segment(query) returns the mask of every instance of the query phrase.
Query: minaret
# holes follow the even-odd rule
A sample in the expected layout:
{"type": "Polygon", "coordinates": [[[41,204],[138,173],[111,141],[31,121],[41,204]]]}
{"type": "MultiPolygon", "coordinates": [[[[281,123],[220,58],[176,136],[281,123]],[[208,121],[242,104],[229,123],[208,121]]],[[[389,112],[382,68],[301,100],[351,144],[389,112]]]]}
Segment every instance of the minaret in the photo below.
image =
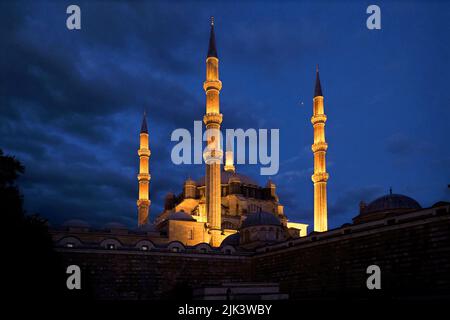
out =
{"type": "Polygon", "coordinates": [[[139,188],[139,199],[137,200],[138,212],[138,226],[142,226],[148,223],[148,219],[150,203],[149,196],[149,183],[150,179],[149,168],[149,158],[151,153],[149,147],[149,138],[147,126],[146,115],[144,111],[144,114],[140,134],[140,147],[138,153],[140,160],[139,172],[138,176],[139,188]]]}
{"type": "Polygon", "coordinates": [[[312,150],[314,155],[314,174],[312,175],[312,179],[314,186],[314,231],[322,232],[328,230],[327,221],[327,181],[329,176],[326,170],[326,152],[328,146],[325,139],[325,123],[327,119],[324,110],[323,96],[320,82],[318,65],[317,67],[316,72],[316,79],[314,96],[313,101],[313,115],[311,119],[314,130],[314,142],[312,146],[312,150]]]}
{"type": "Polygon", "coordinates": [[[196,186],[196,182],[189,177],[185,182],[184,185],[184,198],[187,199],[192,198],[192,199],[196,198],[196,192],[197,188],[196,186]]]}
{"type": "Polygon", "coordinates": [[[234,160],[233,147],[232,149],[231,139],[229,138],[228,137],[226,145],[225,160],[225,164],[224,169],[225,171],[234,173],[235,171],[234,160]]]}
{"type": "Polygon", "coordinates": [[[215,247],[219,246],[222,239],[221,234],[221,162],[223,154],[220,141],[220,127],[222,120],[222,114],[220,114],[219,101],[219,94],[223,84],[219,81],[218,58],[216,47],[214,29],[214,21],[211,17],[211,24],[209,46],[206,62],[206,80],[203,85],[206,95],[206,113],[203,120],[206,126],[207,131],[207,147],[203,155],[206,165],[206,200],[207,224],[210,235],[210,244],[215,247]]]}

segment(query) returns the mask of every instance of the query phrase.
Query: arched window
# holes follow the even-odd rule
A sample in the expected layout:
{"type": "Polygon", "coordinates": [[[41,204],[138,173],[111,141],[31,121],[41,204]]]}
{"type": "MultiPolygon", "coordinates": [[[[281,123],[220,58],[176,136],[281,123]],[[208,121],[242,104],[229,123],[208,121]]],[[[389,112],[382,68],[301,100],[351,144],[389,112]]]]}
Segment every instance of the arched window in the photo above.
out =
{"type": "Polygon", "coordinates": [[[172,242],[168,245],[168,247],[169,251],[174,252],[181,252],[185,250],[185,249],[184,245],[180,242],[176,241],[172,242]]]}
{"type": "Polygon", "coordinates": [[[65,237],[58,241],[58,245],[69,248],[81,247],[82,245],[82,243],[78,238],[74,237],[65,237]]]}
{"type": "Polygon", "coordinates": [[[196,251],[202,253],[207,253],[211,251],[211,246],[210,248],[209,244],[205,243],[201,243],[199,244],[195,247],[195,249],[196,251]]]}
{"type": "Polygon", "coordinates": [[[100,244],[100,246],[109,250],[114,250],[122,247],[121,243],[118,240],[114,239],[104,239],[100,244]]]}
{"type": "Polygon", "coordinates": [[[225,245],[225,246],[221,248],[221,250],[224,254],[229,255],[234,254],[236,250],[233,246],[229,245],[225,245]]]}
{"type": "Polygon", "coordinates": [[[140,250],[145,251],[149,251],[154,248],[154,244],[151,241],[147,240],[140,240],[142,241],[138,241],[135,246],[137,248],[140,250]]]}

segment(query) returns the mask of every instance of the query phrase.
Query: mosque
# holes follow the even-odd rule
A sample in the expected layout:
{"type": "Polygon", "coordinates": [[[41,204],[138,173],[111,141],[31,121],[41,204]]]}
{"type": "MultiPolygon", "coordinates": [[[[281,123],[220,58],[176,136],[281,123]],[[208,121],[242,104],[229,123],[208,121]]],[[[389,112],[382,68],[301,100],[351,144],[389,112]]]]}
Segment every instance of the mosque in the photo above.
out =
{"type": "MultiPolygon", "coordinates": [[[[197,180],[187,179],[184,183],[182,192],[177,195],[170,193],[165,196],[164,210],[155,218],[153,223],[149,222],[150,194],[150,179],[149,165],[151,153],[149,145],[149,132],[145,112],[140,130],[139,165],[138,181],[139,189],[137,204],[137,230],[129,230],[119,223],[110,223],[101,230],[92,230],[87,223],[77,220],[67,221],[64,226],[73,231],[88,231],[89,239],[96,239],[103,247],[118,248],[131,241],[143,244],[144,248],[151,248],[157,245],[161,246],[178,243],[185,247],[195,247],[201,245],[211,248],[221,248],[228,246],[250,249],[307,236],[308,232],[308,224],[289,221],[276,191],[276,185],[269,179],[264,186],[260,186],[250,177],[238,172],[234,163],[233,150],[226,149],[224,166],[221,165],[224,153],[221,149],[220,140],[210,134],[207,138],[207,146],[203,155],[205,162],[205,176],[197,180]],[[117,234],[113,239],[105,239],[104,230],[117,234]],[[131,238],[125,234],[135,234],[131,238]]],[[[326,170],[326,154],[328,146],[325,137],[325,124],[327,119],[324,108],[324,100],[318,67],[316,73],[311,121],[313,128],[313,142],[312,147],[314,170],[312,177],[314,192],[314,232],[324,232],[328,230],[327,213],[327,181],[329,176],[326,170]]],[[[209,45],[206,60],[206,77],[203,86],[206,96],[206,110],[203,121],[207,129],[219,130],[224,116],[220,111],[219,97],[222,86],[219,76],[219,61],[215,38],[214,21],[212,17],[210,28],[209,45]]],[[[366,222],[385,217],[390,210],[405,212],[422,208],[415,200],[403,195],[397,195],[391,194],[376,200],[368,205],[361,201],[359,215],[354,218],[354,223],[366,222]]],[[[63,238],[64,245],[75,245],[82,242],[79,237],[85,238],[86,234],[79,234],[75,237],[64,237],[64,233],[56,238],[63,238]]]]}
{"type": "MultiPolygon", "coordinates": [[[[165,201],[164,211],[156,218],[154,228],[167,235],[168,241],[179,241],[186,245],[196,245],[200,243],[207,243],[216,248],[229,236],[231,240],[240,236],[239,229],[254,227],[244,233],[241,240],[245,242],[278,241],[307,235],[308,224],[290,222],[283,211],[283,207],[276,193],[276,186],[270,179],[265,186],[260,186],[249,177],[237,172],[234,163],[233,150],[225,151],[225,166],[221,167],[223,155],[220,145],[220,136],[217,140],[213,133],[207,131],[207,147],[203,155],[206,166],[206,175],[197,181],[191,179],[185,180],[182,195],[167,194],[165,201]]],[[[325,166],[325,155],[327,147],[325,140],[324,127],[326,119],[323,106],[323,99],[318,70],[314,102],[314,114],[312,119],[315,135],[313,147],[315,166],[315,171],[313,177],[315,193],[316,231],[325,231],[327,223],[326,192],[326,182],[328,178],[325,166]]],[[[203,85],[206,95],[206,111],[203,120],[207,129],[219,130],[224,115],[220,112],[219,94],[223,84],[219,78],[219,62],[215,38],[214,23],[212,18],[210,29],[209,47],[206,59],[206,79],[203,85]]],[[[138,226],[143,227],[148,226],[148,215],[150,203],[149,194],[150,175],[149,170],[149,135],[146,119],[144,114],[140,135],[140,147],[138,154],[140,158],[138,211],[138,226]]]]}
{"type": "MultiPolygon", "coordinates": [[[[150,196],[150,179],[149,164],[151,155],[147,122],[144,114],[140,134],[137,213],[137,228],[131,229],[117,223],[110,223],[100,228],[94,228],[84,221],[70,220],[60,227],[51,229],[54,245],[66,265],[79,265],[88,288],[82,294],[99,299],[213,299],[217,300],[232,299],[297,299],[353,297],[357,299],[372,297],[366,285],[366,267],[376,264],[383,270],[383,294],[387,297],[450,297],[450,240],[450,203],[441,201],[428,208],[423,208],[415,199],[391,192],[368,203],[360,201],[359,212],[351,222],[328,231],[327,210],[327,182],[325,124],[327,120],[318,69],[316,75],[311,122],[313,127],[312,149],[314,164],[312,179],[314,191],[314,229],[308,233],[308,224],[290,222],[278,197],[276,185],[270,180],[262,187],[251,178],[237,171],[232,150],[226,149],[224,166],[220,165],[223,154],[217,136],[207,134],[207,147],[202,155],[205,161],[205,176],[197,180],[187,178],[179,195],[168,193],[165,199],[164,209],[151,224],[149,220],[150,196]]],[[[209,46],[206,62],[206,79],[203,85],[206,95],[206,110],[203,120],[206,127],[219,130],[223,116],[220,112],[219,94],[222,86],[219,76],[219,64],[214,31],[214,22],[211,20],[209,46]]]]}

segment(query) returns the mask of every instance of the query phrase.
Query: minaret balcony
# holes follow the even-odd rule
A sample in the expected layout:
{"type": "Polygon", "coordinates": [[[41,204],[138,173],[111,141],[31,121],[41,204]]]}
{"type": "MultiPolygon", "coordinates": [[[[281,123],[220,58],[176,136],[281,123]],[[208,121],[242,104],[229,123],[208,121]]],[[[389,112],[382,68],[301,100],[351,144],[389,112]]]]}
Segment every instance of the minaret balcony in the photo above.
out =
{"type": "Polygon", "coordinates": [[[147,173],[139,173],[137,177],[139,181],[149,181],[151,177],[151,175],[147,173]]]}
{"type": "Polygon", "coordinates": [[[325,123],[327,119],[327,116],[324,114],[315,114],[317,115],[313,115],[311,119],[311,122],[313,125],[317,123],[325,123]]]}
{"type": "Polygon", "coordinates": [[[150,200],[146,199],[141,199],[137,200],[137,206],[140,207],[149,207],[151,202],[150,200]]]}
{"type": "Polygon", "coordinates": [[[145,156],[149,157],[151,155],[151,151],[149,149],[145,148],[140,148],[138,151],[138,155],[141,156],[145,156]]]}
{"type": "Polygon", "coordinates": [[[204,116],[203,120],[205,124],[205,125],[214,124],[220,125],[222,122],[222,118],[223,118],[222,114],[218,113],[208,113],[204,116]]]}
{"type": "Polygon", "coordinates": [[[206,150],[203,155],[204,160],[206,164],[222,163],[221,162],[223,157],[223,151],[221,150],[206,150]]]}
{"type": "Polygon", "coordinates": [[[235,168],[234,165],[227,164],[224,166],[224,170],[228,172],[233,172],[233,173],[235,172],[235,168]]]}
{"type": "Polygon", "coordinates": [[[222,88],[222,82],[219,80],[208,80],[210,81],[205,81],[203,87],[205,91],[207,91],[211,89],[214,89],[220,91],[222,88]]]}
{"type": "Polygon", "coordinates": [[[314,143],[311,148],[313,152],[314,153],[318,151],[327,151],[328,145],[326,142],[316,142],[318,143],[314,143]]]}
{"type": "Polygon", "coordinates": [[[326,172],[321,172],[317,173],[314,173],[311,177],[313,183],[322,182],[327,182],[328,178],[329,178],[329,174],[326,172]]]}

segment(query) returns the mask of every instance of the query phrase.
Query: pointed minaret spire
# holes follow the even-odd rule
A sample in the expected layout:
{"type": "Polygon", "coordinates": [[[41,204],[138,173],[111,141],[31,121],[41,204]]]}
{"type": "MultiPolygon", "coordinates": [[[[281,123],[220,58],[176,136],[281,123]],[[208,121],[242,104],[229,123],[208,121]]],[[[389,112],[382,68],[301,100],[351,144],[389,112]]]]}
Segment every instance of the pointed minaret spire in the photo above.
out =
{"type": "Polygon", "coordinates": [[[323,232],[328,230],[327,205],[327,183],[329,176],[326,170],[326,153],[328,146],[325,137],[325,123],[327,118],[324,112],[324,99],[321,88],[318,66],[317,65],[316,75],[315,91],[313,101],[313,115],[311,119],[312,125],[313,123],[314,141],[312,147],[314,158],[314,171],[312,178],[314,189],[314,231],[323,232]]]}
{"type": "Polygon", "coordinates": [[[207,57],[213,57],[218,58],[216,46],[215,36],[214,29],[214,17],[211,17],[211,24],[210,35],[208,52],[207,57]]]}
{"type": "Polygon", "coordinates": [[[140,146],[138,151],[139,159],[139,171],[138,178],[139,188],[137,204],[138,208],[138,226],[145,226],[148,222],[149,211],[151,200],[150,202],[149,191],[150,181],[151,177],[149,171],[149,160],[151,153],[149,146],[149,137],[146,118],[146,113],[144,112],[143,120],[140,133],[140,146]]]}
{"type": "Polygon", "coordinates": [[[316,79],[315,86],[314,97],[321,96],[323,96],[322,91],[320,80],[319,73],[319,66],[317,63],[316,70],[316,79]]]}
{"type": "Polygon", "coordinates": [[[219,247],[223,239],[221,204],[221,164],[223,156],[223,152],[221,146],[220,126],[222,122],[222,115],[220,112],[220,91],[222,87],[222,83],[219,78],[219,60],[217,56],[214,33],[214,23],[211,19],[211,31],[209,43],[208,57],[206,59],[206,78],[203,86],[206,96],[206,113],[203,119],[206,127],[206,138],[208,147],[204,150],[203,157],[206,165],[205,186],[205,192],[206,204],[205,202],[207,228],[208,232],[205,236],[205,240],[207,240],[212,247],[219,247]]]}
{"type": "Polygon", "coordinates": [[[141,124],[141,129],[140,133],[146,133],[148,134],[147,122],[146,115],[146,111],[144,111],[142,125],[141,124]]]}

